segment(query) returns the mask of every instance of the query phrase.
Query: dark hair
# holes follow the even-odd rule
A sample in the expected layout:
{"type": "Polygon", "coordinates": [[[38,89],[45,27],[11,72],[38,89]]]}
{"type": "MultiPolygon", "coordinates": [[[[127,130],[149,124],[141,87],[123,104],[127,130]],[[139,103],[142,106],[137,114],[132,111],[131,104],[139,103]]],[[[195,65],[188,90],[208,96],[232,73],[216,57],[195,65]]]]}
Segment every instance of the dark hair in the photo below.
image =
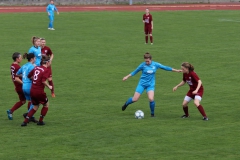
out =
{"type": "Polygon", "coordinates": [[[40,37],[33,36],[31,40],[32,40],[32,44],[35,45],[36,40],[40,39],[38,38],[40,37]]]}
{"type": "Polygon", "coordinates": [[[147,53],[144,54],[144,59],[150,59],[151,61],[152,57],[151,54],[147,52],[147,53]]]}
{"type": "Polygon", "coordinates": [[[13,53],[12,58],[15,62],[16,60],[16,59],[20,57],[22,55],[18,52],[14,52],[16,53],[13,53]]]}
{"type": "Polygon", "coordinates": [[[36,57],[35,56],[34,53],[31,53],[27,54],[29,53],[24,53],[23,58],[24,59],[26,59],[27,58],[29,62],[32,58],[36,57]]]}
{"type": "Polygon", "coordinates": [[[181,66],[182,66],[186,68],[190,71],[194,71],[194,66],[188,62],[183,62],[181,66]]]}
{"type": "Polygon", "coordinates": [[[48,63],[50,59],[51,58],[45,55],[42,55],[41,64],[42,65],[47,63],[47,61],[48,63]]]}
{"type": "Polygon", "coordinates": [[[40,40],[45,40],[45,38],[40,38],[40,40]]]}

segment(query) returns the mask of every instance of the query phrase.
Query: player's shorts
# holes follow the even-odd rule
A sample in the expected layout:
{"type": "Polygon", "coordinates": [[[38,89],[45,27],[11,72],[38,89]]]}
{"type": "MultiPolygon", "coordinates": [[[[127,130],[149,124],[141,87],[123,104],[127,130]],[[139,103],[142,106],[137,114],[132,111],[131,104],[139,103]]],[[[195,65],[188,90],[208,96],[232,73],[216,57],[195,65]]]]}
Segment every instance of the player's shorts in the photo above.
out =
{"type": "Polygon", "coordinates": [[[32,88],[30,92],[31,100],[32,104],[35,105],[43,104],[43,105],[47,103],[48,101],[48,99],[45,92],[38,90],[32,90],[32,88]]]}
{"type": "Polygon", "coordinates": [[[152,26],[150,25],[145,25],[144,30],[145,34],[152,34],[152,26]]]}
{"type": "Polygon", "coordinates": [[[15,91],[17,92],[20,102],[21,101],[26,101],[26,99],[24,93],[22,89],[20,90],[21,89],[15,91]]]}
{"type": "Polygon", "coordinates": [[[201,91],[200,89],[196,95],[192,94],[193,90],[189,90],[187,94],[184,99],[185,101],[189,102],[193,99],[198,99],[200,102],[202,99],[203,93],[203,89],[201,89],[201,91]]]}
{"type": "Polygon", "coordinates": [[[52,15],[51,15],[47,17],[50,19],[48,20],[53,21],[54,20],[54,16],[52,15]]]}
{"type": "Polygon", "coordinates": [[[138,86],[136,88],[135,92],[139,92],[137,93],[141,94],[144,92],[145,88],[147,93],[150,91],[154,91],[155,90],[155,86],[144,86],[140,84],[138,84],[138,86]]]}
{"type": "Polygon", "coordinates": [[[31,100],[30,93],[31,87],[31,83],[28,84],[30,85],[23,85],[23,92],[25,96],[26,100],[30,101],[31,100]]]}

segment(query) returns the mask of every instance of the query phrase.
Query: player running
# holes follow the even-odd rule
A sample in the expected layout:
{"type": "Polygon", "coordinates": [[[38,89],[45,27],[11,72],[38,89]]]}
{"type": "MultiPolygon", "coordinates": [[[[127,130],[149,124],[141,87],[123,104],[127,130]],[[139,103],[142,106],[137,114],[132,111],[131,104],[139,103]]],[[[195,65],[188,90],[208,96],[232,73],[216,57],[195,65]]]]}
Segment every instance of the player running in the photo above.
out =
{"type": "Polygon", "coordinates": [[[50,21],[48,27],[49,30],[55,30],[53,27],[54,15],[54,11],[58,12],[56,13],[59,14],[59,13],[55,5],[54,6],[54,1],[52,0],[50,0],[50,4],[47,6],[46,10],[48,14],[49,19],[50,21]]]}
{"type": "Polygon", "coordinates": [[[148,42],[148,37],[150,37],[150,41],[152,46],[153,44],[153,38],[152,34],[153,26],[153,20],[152,16],[149,11],[149,9],[146,9],[145,12],[146,12],[143,16],[144,29],[145,35],[145,44],[149,43],[148,42]]]}
{"type": "Polygon", "coordinates": [[[154,117],[155,102],[154,99],[155,81],[155,74],[158,68],[168,71],[179,72],[181,72],[181,70],[177,70],[167,66],[165,66],[157,62],[152,61],[152,55],[151,57],[150,53],[146,53],[145,52],[144,57],[145,62],[141,63],[137,68],[136,70],[135,70],[131,73],[123,78],[123,81],[127,80],[129,77],[133,76],[139,72],[140,71],[142,71],[142,76],[141,74],[140,80],[136,89],[134,96],[129,98],[126,102],[122,107],[122,111],[124,111],[127,107],[128,105],[137,101],[140,97],[144,90],[146,90],[148,96],[151,113],[151,117],[154,117]]]}
{"type": "Polygon", "coordinates": [[[51,64],[54,56],[51,50],[47,45],[46,47],[46,40],[44,38],[40,38],[41,42],[41,51],[42,55],[45,55],[49,57],[50,59],[50,66],[47,67],[49,68],[47,68],[49,76],[48,81],[49,85],[53,86],[52,87],[51,93],[52,97],[55,97],[54,89],[54,85],[52,79],[52,73],[51,64]]]}
{"type": "Polygon", "coordinates": [[[37,124],[38,125],[45,125],[45,123],[43,121],[44,116],[47,114],[48,108],[49,106],[48,99],[45,92],[44,91],[45,86],[47,86],[51,91],[52,87],[46,81],[48,77],[47,72],[47,67],[49,64],[49,57],[45,56],[42,56],[41,65],[36,67],[29,73],[28,78],[31,78],[32,80],[32,85],[30,93],[32,104],[34,105],[33,109],[30,110],[21,126],[27,126],[27,124],[29,121],[29,120],[35,113],[38,109],[40,104],[44,105],[43,106],[43,109],[42,107],[40,118],[37,124]]]}
{"type": "Polygon", "coordinates": [[[194,103],[197,108],[202,115],[203,116],[203,120],[207,121],[208,119],[208,118],[204,110],[204,109],[200,103],[200,102],[202,98],[204,89],[203,90],[202,82],[198,76],[194,71],[194,67],[189,63],[188,62],[184,62],[181,66],[183,73],[183,79],[178,85],[173,88],[173,91],[176,91],[178,87],[183,86],[187,82],[190,87],[190,89],[184,99],[183,104],[183,110],[185,114],[185,115],[182,116],[182,118],[187,118],[189,117],[188,108],[188,103],[193,99],[194,99],[194,103]]]}
{"type": "Polygon", "coordinates": [[[33,46],[29,49],[28,53],[33,53],[35,55],[36,59],[35,64],[36,66],[40,66],[41,58],[41,46],[40,48],[41,43],[40,38],[34,36],[33,38],[32,36],[32,42],[33,46]]]}
{"type": "MultiPolygon", "coordinates": [[[[32,84],[32,80],[27,77],[30,72],[34,69],[35,65],[34,66],[35,61],[35,57],[33,53],[27,54],[26,52],[23,56],[24,60],[26,57],[28,60],[28,62],[21,67],[18,71],[16,75],[18,76],[22,75],[22,80],[21,80],[17,77],[16,76],[16,81],[19,81],[17,82],[22,83],[22,89],[25,96],[26,100],[28,100],[28,110],[30,110],[30,105],[32,109],[34,107],[32,106],[31,105],[30,91],[32,84]]],[[[38,121],[33,117],[31,117],[30,121],[34,122],[35,123],[38,121]]],[[[22,116],[26,117],[27,113],[26,113],[22,116]]]]}
{"type": "Polygon", "coordinates": [[[13,82],[15,86],[15,91],[17,92],[19,99],[19,101],[15,103],[15,104],[11,109],[7,110],[8,119],[11,120],[13,120],[13,115],[14,111],[21,107],[22,105],[26,103],[26,101],[22,88],[22,84],[19,83],[15,80],[17,71],[20,69],[20,65],[19,64],[21,63],[22,59],[22,57],[20,53],[16,52],[14,54],[13,52],[12,58],[14,62],[11,65],[10,69],[11,73],[11,77],[13,82]]]}

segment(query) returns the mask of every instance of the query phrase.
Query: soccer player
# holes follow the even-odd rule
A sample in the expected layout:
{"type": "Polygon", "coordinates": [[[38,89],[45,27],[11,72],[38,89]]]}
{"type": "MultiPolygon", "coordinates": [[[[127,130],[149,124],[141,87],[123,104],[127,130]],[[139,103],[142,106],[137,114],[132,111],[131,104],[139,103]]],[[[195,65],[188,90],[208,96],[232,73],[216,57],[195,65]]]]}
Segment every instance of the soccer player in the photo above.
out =
{"type": "Polygon", "coordinates": [[[20,65],[19,64],[21,63],[22,59],[22,57],[20,53],[16,52],[14,54],[13,52],[12,58],[14,62],[11,65],[10,69],[11,73],[11,77],[13,82],[15,86],[15,90],[17,93],[19,97],[19,101],[15,103],[15,104],[11,109],[7,110],[8,119],[11,120],[13,119],[13,115],[14,111],[21,107],[22,105],[26,103],[26,101],[22,88],[22,84],[17,82],[18,81],[15,81],[17,71],[20,69],[20,65]]]}
{"type": "Polygon", "coordinates": [[[41,58],[42,57],[41,54],[41,46],[40,48],[41,43],[40,38],[34,36],[33,38],[32,36],[32,40],[33,46],[29,49],[28,53],[33,53],[35,55],[36,59],[35,64],[36,66],[40,66],[41,58]]]}
{"type": "MultiPolygon", "coordinates": [[[[41,42],[41,51],[42,55],[45,55],[49,57],[50,59],[50,65],[52,61],[54,56],[51,50],[47,45],[46,47],[46,40],[44,38],[40,38],[41,42]]],[[[51,66],[51,65],[47,67],[49,68],[47,68],[49,76],[48,81],[49,85],[53,86],[52,87],[51,93],[52,97],[55,97],[54,89],[54,85],[52,79],[52,71],[51,66]]]]}
{"type": "Polygon", "coordinates": [[[50,0],[50,4],[47,6],[46,10],[48,14],[49,19],[50,21],[48,27],[49,30],[55,30],[53,27],[54,15],[54,11],[58,12],[56,13],[59,14],[59,13],[55,5],[54,6],[54,1],[52,0],[50,0]]]}
{"type": "Polygon", "coordinates": [[[193,99],[194,99],[194,103],[197,108],[202,115],[203,116],[203,120],[207,121],[208,119],[208,118],[204,110],[204,109],[200,103],[200,102],[202,98],[204,89],[203,90],[202,82],[198,76],[194,71],[194,66],[187,62],[183,62],[181,66],[183,73],[183,79],[178,85],[173,88],[173,91],[176,91],[178,87],[183,86],[187,82],[190,87],[190,89],[186,95],[183,102],[183,110],[185,114],[181,117],[183,118],[187,118],[189,117],[188,108],[188,103],[193,99]]]}
{"type": "MultiPolygon", "coordinates": [[[[16,75],[18,76],[22,75],[22,82],[17,76],[16,78],[19,82],[23,84],[22,87],[23,92],[25,96],[26,100],[28,100],[28,111],[30,108],[31,104],[30,91],[32,84],[32,80],[27,77],[30,72],[34,69],[35,65],[34,66],[35,61],[35,57],[33,53],[27,54],[26,52],[23,56],[24,60],[26,57],[28,60],[28,62],[21,67],[18,71],[16,75]]],[[[38,121],[33,117],[31,117],[30,121],[34,122],[35,123],[38,121]]],[[[25,117],[26,116],[26,112],[23,116],[25,117]]]]}
{"type": "Polygon", "coordinates": [[[123,81],[127,80],[129,77],[133,76],[139,72],[140,71],[142,71],[142,76],[141,74],[140,80],[136,89],[135,92],[134,96],[129,98],[126,102],[122,107],[122,111],[124,111],[127,107],[128,105],[137,101],[140,97],[144,90],[146,90],[148,96],[151,113],[151,117],[154,117],[155,102],[154,99],[155,81],[155,74],[158,68],[168,71],[179,72],[181,72],[181,70],[177,70],[167,66],[165,66],[157,62],[152,61],[152,55],[151,57],[150,53],[146,53],[145,52],[144,57],[145,62],[141,63],[137,68],[136,70],[135,70],[131,73],[123,78],[123,81]]]}
{"type": "Polygon", "coordinates": [[[31,78],[32,80],[32,85],[30,93],[32,104],[34,105],[33,109],[30,110],[21,126],[27,126],[27,124],[29,121],[29,120],[35,113],[38,109],[40,104],[44,105],[43,106],[43,109],[42,107],[40,118],[37,124],[38,125],[45,125],[45,123],[43,121],[44,116],[46,116],[48,109],[49,106],[48,99],[45,92],[44,91],[45,86],[47,86],[51,91],[52,87],[46,81],[48,77],[47,72],[47,66],[49,65],[50,61],[49,62],[49,57],[45,56],[42,56],[41,64],[42,64],[41,66],[37,66],[28,74],[28,78],[31,78]]]}
{"type": "Polygon", "coordinates": [[[146,8],[145,13],[143,16],[144,29],[145,35],[145,44],[149,43],[148,42],[148,37],[150,37],[151,46],[153,43],[153,38],[152,34],[153,26],[153,20],[152,16],[149,11],[149,9],[147,9],[146,8]]]}

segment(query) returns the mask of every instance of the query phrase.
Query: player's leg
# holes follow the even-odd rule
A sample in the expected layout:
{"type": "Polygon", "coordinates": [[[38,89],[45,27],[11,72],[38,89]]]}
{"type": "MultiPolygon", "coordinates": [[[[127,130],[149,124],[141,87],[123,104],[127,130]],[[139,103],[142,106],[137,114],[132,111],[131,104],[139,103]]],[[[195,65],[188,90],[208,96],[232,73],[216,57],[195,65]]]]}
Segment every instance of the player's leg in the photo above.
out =
{"type": "Polygon", "coordinates": [[[19,101],[15,103],[15,104],[11,109],[7,110],[8,119],[11,120],[13,119],[13,115],[14,111],[15,111],[19,108],[26,103],[26,101],[23,91],[18,91],[17,94],[18,92],[19,101]]]}
{"type": "Polygon", "coordinates": [[[147,88],[147,94],[148,96],[150,109],[151,113],[151,117],[154,117],[155,104],[154,97],[154,86],[151,86],[147,88]]]}
{"type": "Polygon", "coordinates": [[[183,114],[182,118],[188,118],[189,116],[188,108],[188,104],[192,99],[190,93],[191,92],[188,92],[184,99],[183,103],[182,104],[183,110],[184,112],[184,116],[183,114]]]}
{"type": "Polygon", "coordinates": [[[149,43],[148,42],[148,29],[145,25],[144,29],[145,35],[145,44],[149,43]]]}
{"type": "Polygon", "coordinates": [[[143,92],[144,91],[144,87],[142,85],[138,85],[135,92],[133,97],[131,97],[126,101],[122,107],[122,111],[124,111],[127,107],[128,105],[133,103],[137,101],[138,101],[138,100],[143,92]]]}
{"type": "Polygon", "coordinates": [[[208,118],[206,114],[204,109],[200,103],[200,102],[202,98],[201,96],[197,95],[196,94],[194,101],[195,106],[197,107],[199,111],[202,115],[203,116],[203,120],[208,120],[208,118]]]}
{"type": "Polygon", "coordinates": [[[44,124],[43,120],[46,115],[47,114],[49,105],[47,95],[46,97],[46,93],[42,93],[40,97],[39,98],[40,103],[44,106],[43,107],[41,111],[41,116],[40,114],[39,123],[38,121],[37,125],[45,125],[45,122],[44,124]]]}
{"type": "Polygon", "coordinates": [[[49,28],[48,29],[52,30],[53,28],[53,23],[54,19],[52,15],[50,15],[49,18],[50,22],[49,20],[49,28]]]}
{"type": "Polygon", "coordinates": [[[153,43],[153,42],[152,29],[150,25],[149,27],[149,31],[150,41],[152,45],[153,43]]]}
{"type": "Polygon", "coordinates": [[[24,121],[21,125],[22,126],[27,126],[27,124],[33,115],[35,114],[39,107],[39,104],[35,104],[32,106],[34,106],[30,111],[30,113],[29,111],[24,121]]]}

